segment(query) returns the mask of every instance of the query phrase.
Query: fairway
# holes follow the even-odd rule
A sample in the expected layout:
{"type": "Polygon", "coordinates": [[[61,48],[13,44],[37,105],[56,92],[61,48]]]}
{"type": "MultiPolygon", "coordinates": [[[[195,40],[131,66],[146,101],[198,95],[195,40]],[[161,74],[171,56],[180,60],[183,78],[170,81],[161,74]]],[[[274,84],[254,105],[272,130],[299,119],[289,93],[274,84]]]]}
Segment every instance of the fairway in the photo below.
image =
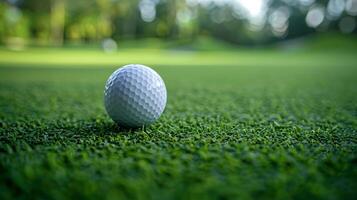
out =
{"type": "Polygon", "coordinates": [[[22,198],[49,199],[85,198],[90,199],[291,199],[356,199],[357,177],[357,58],[354,51],[334,51],[238,50],[214,52],[210,51],[202,52],[134,49],[124,50],[114,54],[108,54],[95,50],[71,49],[46,49],[36,48],[21,52],[0,49],[0,199],[22,198]],[[139,63],[148,65],[157,71],[165,81],[168,94],[167,106],[161,118],[151,126],[138,129],[125,129],[116,126],[106,114],[103,103],[103,92],[106,79],[117,67],[130,63],[139,63]]]}

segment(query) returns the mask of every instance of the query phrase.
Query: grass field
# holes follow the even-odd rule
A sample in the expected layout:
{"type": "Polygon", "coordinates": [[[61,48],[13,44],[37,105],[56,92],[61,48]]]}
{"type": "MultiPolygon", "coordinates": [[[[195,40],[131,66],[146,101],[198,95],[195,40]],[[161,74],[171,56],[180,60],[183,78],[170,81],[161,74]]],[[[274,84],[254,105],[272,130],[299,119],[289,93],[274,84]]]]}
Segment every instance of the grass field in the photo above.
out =
{"type": "Polygon", "coordinates": [[[94,50],[68,49],[46,49],[38,48],[20,52],[15,52],[0,48],[0,199],[58,199],[77,198],[100,199],[355,199],[357,195],[357,58],[354,51],[313,50],[309,51],[254,50],[192,52],[144,49],[128,49],[110,55],[94,50]],[[103,92],[105,81],[115,68],[125,63],[140,63],[150,65],[162,75],[168,90],[168,103],[162,118],[151,126],[136,130],[125,130],[115,125],[106,114],[103,105],[103,92]]]}

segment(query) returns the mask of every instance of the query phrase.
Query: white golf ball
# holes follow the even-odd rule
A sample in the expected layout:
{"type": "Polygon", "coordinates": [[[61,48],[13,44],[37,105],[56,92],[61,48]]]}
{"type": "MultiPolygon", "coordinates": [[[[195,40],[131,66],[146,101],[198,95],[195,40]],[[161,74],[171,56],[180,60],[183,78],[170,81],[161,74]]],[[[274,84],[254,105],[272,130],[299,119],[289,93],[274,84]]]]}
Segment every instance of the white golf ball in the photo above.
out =
{"type": "Polygon", "coordinates": [[[118,69],[110,76],[106,83],[105,88],[104,97],[105,107],[108,114],[119,126],[130,127],[140,127],[144,125],[148,125],[156,121],[163,112],[166,105],[167,97],[167,93],[165,85],[161,77],[152,69],[146,66],[137,64],[130,64],[118,69]]]}

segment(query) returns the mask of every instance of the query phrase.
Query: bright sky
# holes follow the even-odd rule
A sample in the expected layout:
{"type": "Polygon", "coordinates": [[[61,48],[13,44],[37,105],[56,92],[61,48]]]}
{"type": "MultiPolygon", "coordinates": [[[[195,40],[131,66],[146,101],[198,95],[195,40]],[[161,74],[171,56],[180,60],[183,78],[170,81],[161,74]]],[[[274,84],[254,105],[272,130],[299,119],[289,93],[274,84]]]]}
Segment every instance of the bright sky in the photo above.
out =
{"type": "MultiPolygon", "coordinates": [[[[232,0],[239,4],[247,11],[250,16],[248,17],[257,17],[262,14],[263,11],[266,5],[266,1],[264,0],[232,0]]],[[[219,1],[221,0],[217,0],[219,1]]]]}
{"type": "Polygon", "coordinates": [[[187,2],[191,2],[192,3],[194,2],[208,5],[210,2],[214,2],[221,5],[224,4],[230,4],[235,6],[237,5],[245,10],[248,15],[247,17],[253,18],[258,17],[262,14],[265,9],[267,1],[268,0],[187,0],[187,2]]]}

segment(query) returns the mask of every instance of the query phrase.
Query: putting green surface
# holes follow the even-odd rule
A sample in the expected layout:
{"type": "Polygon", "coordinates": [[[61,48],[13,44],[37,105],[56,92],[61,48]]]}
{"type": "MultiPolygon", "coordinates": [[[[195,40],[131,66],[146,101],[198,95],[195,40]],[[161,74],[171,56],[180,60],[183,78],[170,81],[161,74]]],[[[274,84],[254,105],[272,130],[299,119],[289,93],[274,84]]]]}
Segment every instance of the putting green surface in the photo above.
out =
{"type": "Polygon", "coordinates": [[[1,49],[0,54],[0,199],[26,198],[45,199],[87,198],[92,199],[256,199],[354,199],[357,194],[357,89],[357,58],[353,52],[315,52],[255,51],[203,52],[199,53],[144,50],[130,50],[110,55],[95,51],[34,49],[23,52],[14,52],[1,49]],[[138,130],[125,130],[115,125],[106,114],[103,105],[103,92],[105,81],[117,66],[132,62],[150,65],[164,78],[168,91],[168,104],[162,117],[153,125],[138,130]]]}

